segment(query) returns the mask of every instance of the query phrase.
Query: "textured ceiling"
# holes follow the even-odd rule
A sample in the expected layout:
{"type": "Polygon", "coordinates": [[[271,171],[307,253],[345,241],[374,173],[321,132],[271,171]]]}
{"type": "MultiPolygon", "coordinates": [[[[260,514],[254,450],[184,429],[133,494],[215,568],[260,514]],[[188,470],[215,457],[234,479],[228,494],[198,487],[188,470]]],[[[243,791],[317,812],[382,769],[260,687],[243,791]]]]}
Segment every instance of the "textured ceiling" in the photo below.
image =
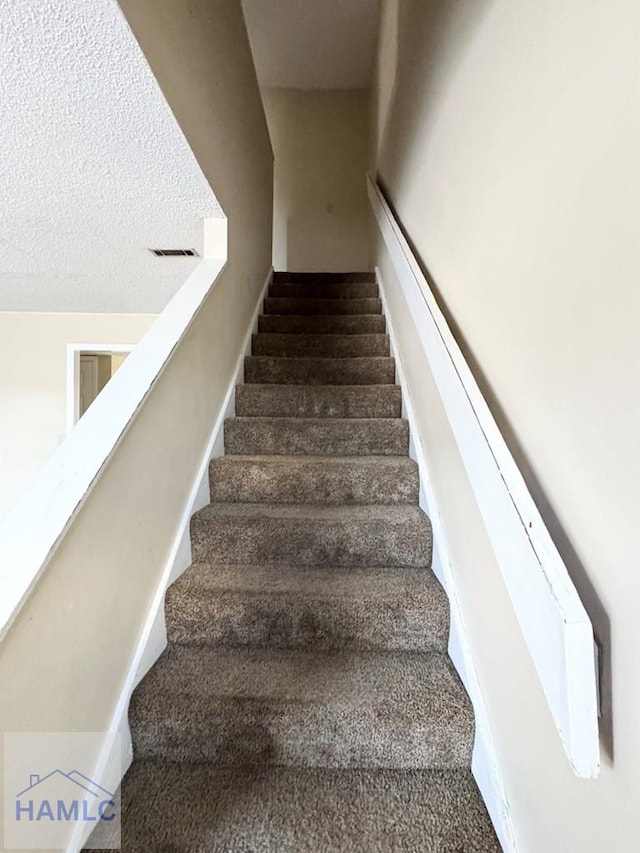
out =
{"type": "Polygon", "coordinates": [[[283,87],[305,89],[367,88],[370,83],[378,25],[379,0],[242,0],[243,7],[260,85],[264,87],[283,87]]]}
{"type": "Polygon", "coordinates": [[[0,5],[0,310],[111,312],[159,312],[197,263],[197,259],[155,259],[146,247],[186,247],[201,250],[204,217],[219,215],[219,208],[115,0],[5,0],[0,5]]]}

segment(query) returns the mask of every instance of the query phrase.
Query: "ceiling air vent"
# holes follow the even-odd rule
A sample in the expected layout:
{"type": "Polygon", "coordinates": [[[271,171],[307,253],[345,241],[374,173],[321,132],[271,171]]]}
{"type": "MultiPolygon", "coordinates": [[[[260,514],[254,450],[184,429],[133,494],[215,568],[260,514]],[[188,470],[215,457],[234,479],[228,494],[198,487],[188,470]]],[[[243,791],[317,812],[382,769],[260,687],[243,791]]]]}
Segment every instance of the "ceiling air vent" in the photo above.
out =
{"type": "Polygon", "coordinates": [[[191,257],[198,257],[198,252],[194,249],[155,249],[148,249],[155,257],[180,257],[184,256],[191,257]]]}

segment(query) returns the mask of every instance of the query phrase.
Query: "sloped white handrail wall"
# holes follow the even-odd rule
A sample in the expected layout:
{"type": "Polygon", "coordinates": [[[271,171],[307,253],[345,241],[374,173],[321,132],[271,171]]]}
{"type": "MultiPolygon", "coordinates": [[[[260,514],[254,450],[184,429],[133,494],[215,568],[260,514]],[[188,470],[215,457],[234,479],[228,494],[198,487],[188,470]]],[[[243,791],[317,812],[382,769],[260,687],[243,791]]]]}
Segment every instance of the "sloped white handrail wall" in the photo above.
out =
{"type": "Polygon", "coordinates": [[[372,208],[408,305],[443,404],[516,615],[569,761],[578,776],[589,778],[599,775],[599,752],[597,683],[592,625],[561,558],[515,462],[409,244],[376,182],[368,177],[368,191],[372,208]]]}
{"type": "Polygon", "coordinates": [[[49,558],[89,496],[92,487],[128,429],[151,389],[213,288],[225,264],[225,259],[203,260],[159,316],[122,366],[42,469],[22,499],[9,511],[0,524],[0,640],[4,637],[46,566],[49,558]]]}

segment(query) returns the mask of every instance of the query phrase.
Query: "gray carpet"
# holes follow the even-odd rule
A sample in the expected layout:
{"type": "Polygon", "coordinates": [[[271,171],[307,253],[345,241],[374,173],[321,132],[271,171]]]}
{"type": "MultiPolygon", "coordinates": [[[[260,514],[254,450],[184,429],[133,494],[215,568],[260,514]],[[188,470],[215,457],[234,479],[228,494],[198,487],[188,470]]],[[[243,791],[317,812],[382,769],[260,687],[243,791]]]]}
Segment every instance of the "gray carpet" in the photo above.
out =
{"type": "Polygon", "coordinates": [[[428,853],[495,853],[499,850],[473,780],[467,771],[328,770],[267,767],[251,771],[220,768],[207,764],[161,763],[137,761],[125,779],[122,849],[130,853],[229,853],[384,853],[406,851],[428,853]]]}
{"type": "Polygon", "coordinates": [[[307,568],[260,566],[213,566],[205,561],[196,564],[167,591],[166,616],[169,642],[173,644],[336,651],[348,649],[358,650],[446,652],[449,622],[448,600],[432,573],[407,568],[307,568]]]}
{"type": "Polygon", "coordinates": [[[492,853],[500,849],[470,771],[474,726],[472,707],[446,653],[449,626],[448,601],[431,571],[431,525],[418,506],[418,470],[408,456],[408,426],[401,418],[401,400],[375,280],[371,274],[275,274],[236,398],[237,417],[225,423],[225,457],[210,464],[211,504],[194,515],[191,525],[193,565],[166,593],[168,648],[134,693],[129,711],[135,760],[123,783],[123,850],[176,852],[230,851],[294,853],[330,851],[492,853]]]}

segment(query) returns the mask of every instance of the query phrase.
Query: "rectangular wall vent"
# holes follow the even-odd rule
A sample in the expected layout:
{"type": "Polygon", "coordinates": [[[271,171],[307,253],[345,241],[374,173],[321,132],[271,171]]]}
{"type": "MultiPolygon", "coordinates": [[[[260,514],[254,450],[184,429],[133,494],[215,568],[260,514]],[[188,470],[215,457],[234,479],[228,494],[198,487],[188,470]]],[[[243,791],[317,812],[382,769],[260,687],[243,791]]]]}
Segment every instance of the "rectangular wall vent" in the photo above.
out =
{"type": "Polygon", "coordinates": [[[180,256],[197,257],[199,253],[194,249],[148,249],[155,257],[176,257],[180,256]]]}

